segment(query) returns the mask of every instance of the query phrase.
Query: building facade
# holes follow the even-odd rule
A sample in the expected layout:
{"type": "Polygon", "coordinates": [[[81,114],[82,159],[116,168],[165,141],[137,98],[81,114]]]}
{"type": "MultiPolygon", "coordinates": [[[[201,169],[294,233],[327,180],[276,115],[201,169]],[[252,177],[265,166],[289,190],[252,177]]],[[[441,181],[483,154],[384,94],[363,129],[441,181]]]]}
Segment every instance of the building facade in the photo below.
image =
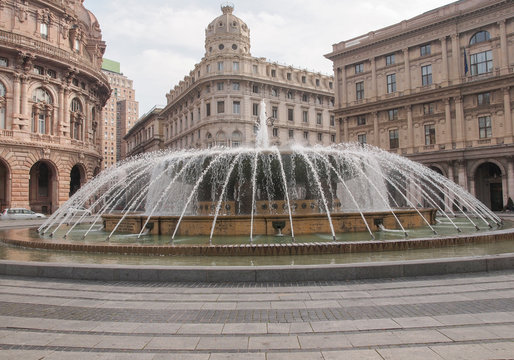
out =
{"type": "MultiPolygon", "coordinates": [[[[335,118],[331,112],[334,106],[333,85],[333,77],[270,62],[263,58],[252,57],[250,51],[250,30],[244,22],[233,14],[233,7],[227,5],[222,7],[223,14],[212,21],[206,29],[205,48],[205,56],[185,78],[166,95],[167,103],[160,115],[164,122],[163,131],[163,146],[174,149],[193,148],[206,148],[218,145],[235,147],[255,144],[255,124],[258,118],[260,101],[265,100],[268,117],[272,118],[273,124],[269,129],[272,144],[282,146],[294,143],[315,144],[328,144],[336,142],[335,118]]],[[[135,134],[125,137],[130,155],[140,145],[143,137],[135,134]]]]}
{"type": "Polygon", "coordinates": [[[102,127],[100,134],[101,147],[104,158],[102,165],[102,169],[115,165],[117,161],[125,157],[125,150],[122,144],[123,137],[134,124],[137,120],[139,116],[139,105],[135,98],[135,90],[133,87],[133,81],[123,75],[120,70],[120,63],[104,58],[102,65],[102,71],[108,78],[112,91],[111,96],[103,110],[104,112],[102,127]]]}
{"type": "Polygon", "coordinates": [[[110,90],[108,82],[100,70],[105,47],[98,22],[92,13],[85,9],[80,0],[59,1],[55,0],[39,0],[25,1],[5,0],[0,2],[0,204],[1,208],[24,207],[46,213],[52,212],[88,180],[100,171],[102,157],[99,150],[99,125],[102,109],[109,95],[110,90]]]}
{"type": "Polygon", "coordinates": [[[408,157],[424,164],[461,185],[493,210],[502,210],[506,205],[509,197],[514,199],[514,142],[512,105],[514,77],[513,69],[514,59],[514,2],[510,0],[463,0],[438,8],[406,21],[333,45],[333,51],[325,56],[334,63],[336,108],[335,113],[339,126],[339,138],[344,142],[352,141],[370,144],[408,157]]]}
{"type": "Polygon", "coordinates": [[[125,139],[131,139],[135,145],[130,149],[130,156],[134,156],[140,154],[160,150],[164,148],[164,144],[163,137],[165,124],[161,115],[163,108],[156,106],[143,115],[141,117],[137,123],[130,129],[129,129],[122,143],[122,148],[127,148],[127,142],[125,139]]]}

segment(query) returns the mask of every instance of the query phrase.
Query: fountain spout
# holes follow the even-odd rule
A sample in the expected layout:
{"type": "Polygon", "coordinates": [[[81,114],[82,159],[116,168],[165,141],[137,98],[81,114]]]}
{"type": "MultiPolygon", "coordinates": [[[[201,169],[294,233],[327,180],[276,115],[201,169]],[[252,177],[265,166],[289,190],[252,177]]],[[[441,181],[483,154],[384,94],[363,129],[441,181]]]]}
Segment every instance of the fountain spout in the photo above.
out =
{"type": "Polygon", "coordinates": [[[268,118],[266,112],[266,104],[263,98],[260,103],[260,110],[257,125],[258,129],[256,135],[256,148],[269,148],[268,125],[268,118]]]}

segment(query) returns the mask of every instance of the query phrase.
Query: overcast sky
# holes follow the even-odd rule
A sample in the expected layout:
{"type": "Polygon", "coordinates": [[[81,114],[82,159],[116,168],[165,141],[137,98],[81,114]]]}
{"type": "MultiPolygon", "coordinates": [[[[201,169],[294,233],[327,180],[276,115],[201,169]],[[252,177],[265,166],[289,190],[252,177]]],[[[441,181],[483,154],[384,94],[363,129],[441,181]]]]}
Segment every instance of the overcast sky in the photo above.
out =
{"type": "MultiPolygon", "coordinates": [[[[224,1],[205,0],[87,0],[83,4],[98,18],[107,47],[104,57],[121,62],[121,71],[129,78],[134,80],[136,99],[140,104],[140,116],[156,105],[166,105],[165,94],[189,73],[204,55],[205,28],[215,18],[221,14],[220,6],[224,1]]],[[[265,57],[269,60],[332,75],[332,62],[322,56],[332,51],[332,44],[364,34],[418,15],[426,11],[451,3],[447,0],[292,0],[285,1],[270,0],[241,0],[232,2],[235,8],[234,13],[250,27],[251,55],[257,57],[265,57]]]]}

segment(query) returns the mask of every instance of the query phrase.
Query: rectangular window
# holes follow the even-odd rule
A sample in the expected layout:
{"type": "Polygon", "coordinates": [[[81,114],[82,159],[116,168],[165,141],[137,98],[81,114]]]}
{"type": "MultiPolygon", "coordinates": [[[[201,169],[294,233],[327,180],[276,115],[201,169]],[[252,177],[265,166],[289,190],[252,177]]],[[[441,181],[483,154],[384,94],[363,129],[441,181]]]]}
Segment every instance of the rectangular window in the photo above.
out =
{"type": "Polygon", "coordinates": [[[273,127],[272,132],[273,137],[278,137],[278,128],[274,128],[273,127]]]}
{"type": "Polygon", "coordinates": [[[277,97],[278,97],[278,90],[276,88],[272,88],[271,93],[272,96],[277,97]]]}
{"type": "Polygon", "coordinates": [[[233,104],[233,114],[240,114],[240,101],[234,101],[233,104]]]}
{"type": "Polygon", "coordinates": [[[33,71],[34,73],[39,75],[43,75],[44,74],[44,70],[41,66],[35,65],[34,64],[33,71]]]}
{"type": "Polygon", "coordinates": [[[217,104],[217,113],[224,113],[225,111],[224,105],[224,101],[218,101],[217,104]]]}
{"type": "Polygon", "coordinates": [[[330,117],[330,126],[335,126],[335,117],[336,116],[332,115],[330,117]]]}
{"type": "Polygon", "coordinates": [[[394,74],[390,74],[388,75],[387,76],[387,92],[390,93],[396,92],[396,75],[394,74]]]}
{"type": "Polygon", "coordinates": [[[362,146],[363,145],[367,143],[366,138],[366,134],[359,134],[358,137],[358,144],[359,142],[362,146]]]}
{"type": "Polygon", "coordinates": [[[390,149],[395,149],[399,148],[399,133],[398,129],[394,129],[389,131],[389,135],[390,149]]]}
{"type": "Polygon", "coordinates": [[[222,82],[218,82],[217,85],[217,90],[219,91],[224,89],[224,83],[222,82]]]}
{"type": "Polygon", "coordinates": [[[316,79],[315,84],[316,82],[316,86],[320,86],[320,80],[318,79],[316,79]]]}
{"type": "Polygon", "coordinates": [[[288,73],[286,74],[287,80],[291,80],[292,76],[291,73],[288,73]]]}
{"type": "Polygon", "coordinates": [[[356,100],[360,100],[364,99],[364,82],[361,81],[356,83],[356,100]]]}
{"type": "Polygon", "coordinates": [[[420,46],[420,56],[426,56],[431,54],[431,45],[429,44],[424,45],[420,46]]]}
{"type": "Polygon", "coordinates": [[[274,69],[271,70],[271,75],[272,77],[276,77],[276,70],[274,69]]]}
{"type": "Polygon", "coordinates": [[[366,117],[364,116],[358,116],[357,119],[357,125],[366,125],[366,117]]]}
{"type": "Polygon", "coordinates": [[[472,54],[470,57],[470,63],[471,75],[478,75],[493,72],[493,64],[492,51],[488,50],[490,51],[480,52],[482,53],[472,54]]]}
{"type": "Polygon", "coordinates": [[[254,116],[258,116],[259,114],[259,104],[257,103],[253,103],[252,108],[252,113],[254,116]]]}
{"type": "Polygon", "coordinates": [[[435,134],[435,125],[431,124],[430,125],[426,125],[424,126],[425,132],[425,145],[432,145],[436,143],[435,134]]]}
{"type": "Polygon", "coordinates": [[[46,132],[46,126],[45,115],[44,113],[40,113],[39,115],[38,113],[38,132],[42,134],[45,134],[46,132]]]}
{"type": "Polygon", "coordinates": [[[240,90],[240,83],[238,82],[233,82],[232,85],[233,90],[237,91],[240,90]]]}
{"type": "Polygon", "coordinates": [[[316,116],[316,123],[319,125],[323,124],[322,123],[322,115],[321,113],[317,113],[316,116]]]}
{"type": "Polygon", "coordinates": [[[305,131],[303,133],[303,138],[306,140],[308,140],[308,133],[309,132],[305,131]]]}
{"type": "Polygon", "coordinates": [[[278,119],[278,107],[274,106],[272,108],[272,118],[277,119],[278,119]]]}
{"type": "Polygon", "coordinates": [[[259,73],[258,72],[258,66],[257,65],[253,65],[252,67],[254,75],[255,74],[259,73]]]}
{"type": "Polygon", "coordinates": [[[392,65],[395,64],[395,54],[391,54],[386,56],[386,66],[392,65]]]}
{"type": "Polygon", "coordinates": [[[75,39],[74,44],[74,49],[77,53],[78,52],[80,51],[80,41],[77,39],[75,39]]]}
{"type": "Polygon", "coordinates": [[[363,63],[358,63],[360,64],[356,64],[355,67],[355,74],[362,73],[363,71],[363,65],[364,67],[363,63]]]}
{"type": "Polygon", "coordinates": [[[210,64],[207,64],[206,67],[206,73],[210,73],[210,64]]]}
{"type": "Polygon", "coordinates": [[[42,38],[47,39],[48,37],[48,25],[45,23],[41,23],[40,26],[40,34],[42,38]]]}
{"type": "Polygon", "coordinates": [[[208,103],[206,105],[206,116],[210,116],[211,114],[211,107],[210,105],[212,104],[208,103]]]}
{"type": "Polygon", "coordinates": [[[306,76],[302,76],[301,79],[302,83],[306,83],[306,76]]]}
{"type": "Polygon", "coordinates": [[[288,120],[290,121],[294,121],[294,110],[292,108],[288,108],[288,120]]]}
{"type": "Polygon", "coordinates": [[[317,135],[318,141],[322,142],[321,141],[323,140],[323,136],[322,133],[318,133],[317,135]]]}
{"type": "Polygon", "coordinates": [[[233,72],[239,72],[239,62],[233,62],[233,72]]]}
{"type": "Polygon", "coordinates": [[[430,115],[434,113],[435,108],[435,104],[433,103],[426,103],[424,104],[423,105],[423,114],[426,115],[430,115]]]}
{"type": "Polygon", "coordinates": [[[8,59],[3,57],[0,57],[0,66],[7,67],[8,65],[8,59]]]}
{"type": "Polygon", "coordinates": [[[477,103],[479,106],[484,105],[489,105],[490,103],[490,93],[488,92],[484,93],[482,93],[477,95],[477,103]]]}
{"type": "Polygon", "coordinates": [[[332,89],[333,89],[333,83],[331,82],[329,82],[329,88],[332,89]]]}
{"type": "Polygon", "coordinates": [[[398,109],[392,109],[388,110],[388,118],[390,121],[399,119],[398,118],[398,109]]]}
{"type": "Polygon", "coordinates": [[[217,67],[218,71],[223,71],[224,65],[224,63],[222,62],[217,62],[217,67]]]}
{"type": "Polygon", "coordinates": [[[425,65],[427,66],[422,66],[421,70],[422,72],[422,86],[427,86],[432,84],[432,69],[431,65],[425,65]]]}
{"type": "Polygon", "coordinates": [[[294,132],[291,128],[288,132],[289,138],[292,139],[294,138],[294,132]]]}
{"type": "Polygon", "coordinates": [[[490,116],[484,116],[478,118],[479,126],[479,138],[481,139],[490,138],[492,137],[492,133],[491,120],[490,116]]]}
{"type": "Polygon", "coordinates": [[[308,111],[303,111],[302,114],[302,120],[304,123],[308,123],[308,111]]]}
{"type": "Polygon", "coordinates": [[[252,88],[252,92],[255,93],[259,93],[259,86],[257,85],[253,85],[252,88]]]}
{"type": "Polygon", "coordinates": [[[336,142],[336,135],[335,134],[331,134],[331,142],[334,143],[336,142]]]}
{"type": "Polygon", "coordinates": [[[0,129],[6,129],[5,116],[5,108],[1,107],[0,110],[0,129]]]}

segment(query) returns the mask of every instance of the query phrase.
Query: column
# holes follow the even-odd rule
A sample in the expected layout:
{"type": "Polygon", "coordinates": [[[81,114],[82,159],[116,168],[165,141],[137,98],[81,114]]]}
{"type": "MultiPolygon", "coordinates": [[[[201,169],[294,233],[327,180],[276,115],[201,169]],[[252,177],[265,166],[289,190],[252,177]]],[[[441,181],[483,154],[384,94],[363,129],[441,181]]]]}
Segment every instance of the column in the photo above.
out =
{"type": "Polygon", "coordinates": [[[341,101],[340,100],[341,93],[340,84],[340,79],[341,75],[340,68],[334,68],[335,79],[334,80],[334,92],[335,104],[334,104],[336,108],[339,108],[340,106],[341,101]]]}
{"type": "Polygon", "coordinates": [[[377,112],[373,112],[372,114],[374,127],[374,145],[378,147],[380,147],[379,131],[378,114],[377,112]]]}
{"type": "MultiPolygon", "coordinates": [[[[68,103],[67,99],[68,97],[68,89],[64,88],[63,99],[62,105],[63,117],[63,121],[61,125],[62,131],[62,136],[67,136],[67,131],[66,126],[70,127],[68,103]]],[[[68,128],[68,132],[72,131],[68,128]]]]}
{"type": "Polygon", "coordinates": [[[506,143],[512,143],[513,130],[512,117],[511,106],[510,89],[509,87],[505,87],[504,89],[503,87],[504,101],[504,122],[505,136],[507,139],[506,143]]]}
{"type": "Polygon", "coordinates": [[[412,89],[411,80],[410,68],[409,49],[407,48],[403,50],[404,59],[405,73],[405,85],[403,88],[403,90],[408,92],[412,89]]]}
{"type": "Polygon", "coordinates": [[[22,121],[20,125],[20,129],[23,130],[30,131],[30,123],[26,120],[30,119],[30,115],[28,114],[27,113],[27,94],[28,80],[27,76],[22,76],[21,79],[21,106],[20,110],[21,116],[22,121]],[[27,127],[26,129],[27,125],[28,123],[28,129],[27,127]]]}
{"type": "Polygon", "coordinates": [[[449,81],[448,72],[448,59],[447,46],[446,37],[444,37],[440,39],[442,52],[442,68],[441,81],[443,85],[444,86],[448,85],[448,79],[449,81]]]}
{"type": "Polygon", "coordinates": [[[410,105],[405,107],[405,108],[407,112],[407,128],[408,126],[407,133],[408,140],[407,144],[408,148],[408,152],[411,153],[413,152],[414,142],[414,131],[413,127],[412,110],[411,106],[410,105]]]}
{"type": "Polygon", "coordinates": [[[61,85],[59,88],[58,98],[58,102],[59,106],[57,118],[57,125],[55,129],[54,130],[54,134],[59,135],[57,136],[62,136],[64,129],[63,130],[64,118],[64,89],[61,85]]]}
{"type": "Polygon", "coordinates": [[[371,60],[372,79],[371,90],[371,97],[375,98],[376,96],[377,98],[377,86],[376,67],[376,61],[374,57],[371,60]]]}
{"type": "Polygon", "coordinates": [[[506,31],[505,19],[502,20],[498,22],[500,30],[500,50],[501,54],[500,59],[501,59],[500,70],[500,74],[507,74],[509,70],[508,47],[506,31]]]}
{"type": "Polygon", "coordinates": [[[463,100],[461,96],[457,96],[459,97],[455,97],[456,115],[456,131],[455,131],[457,147],[461,148],[465,147],[466,136],[465,132],[464,113],[463,104],[463,100]]]}
{"type": "Polygon", "coordinates": [[[343,124],[344,136],[343,134],[344,141],[345,143],[349,142],[349,136],[348,132],[349,124],[348,126],[349,119],[350,118],[347,117],[343,118],[343,124]]]}
{"type": "Polygon", "coordinates": [[[513,201],[514,199],[514,157],[507,157],[507,184],[506,191],[503,192],[507,194],[507,199],[510,197],[513,201]]]}
{"type": "Polygon", "coordinates": [[[446,135],[446,139],[442,138],[442,143],[444,143],[448,144],[450,150],[454,140],[454,131],[452,125],[451,112],[450,101],[449,97],[444,99],[445,111],[445,123],[446,135]]]}
{"type": "Polygon", "coordinates": [[[13,130],[19,130],[20,128],[19,120],[20,116],[20,101],[21,103],[20,94],[20,78],[19,74],[14,74],[13,98],[13,130]]]}
{"type": "Polygon", "coordinates": [[[457,160],[458,170],[458,184],[466,190],[468,190],[468,182],[466,170],[466,165],[464,160],[459,160],[458,162],[457,160]]]}
{"type": "Polygon", "coordinates": [[[341,102],[340,106],[345,107],[346,107],[348,102],[347,95],[347,90],[346,71],[346,67],[342,67],[344,68],[339,68],[341,72],[341,91],[340,89],[341,102]]]}
{"type": "MultiPolygon", "coordinates": [[[[459,35],[457,34],[451,34],[452,48],[452,81],[456,83],[460,83],[461,73],[461,58],[459,42],[459,35]]],[[[462,62],[463,64],[463,60],[462,58],[462,62]]]]}
{"type": "MultiPolygon", "coordinates": [[[[451,192],[450,192],[448,197],[445,198],[446,210],[447,211],[451,210],[453,206],[453,203],[454,199],[451,192]]],[[[448,179],[453,182],[454,182],[454,174],[453,161],[449,161],[448,164],[448,179]]]]}

